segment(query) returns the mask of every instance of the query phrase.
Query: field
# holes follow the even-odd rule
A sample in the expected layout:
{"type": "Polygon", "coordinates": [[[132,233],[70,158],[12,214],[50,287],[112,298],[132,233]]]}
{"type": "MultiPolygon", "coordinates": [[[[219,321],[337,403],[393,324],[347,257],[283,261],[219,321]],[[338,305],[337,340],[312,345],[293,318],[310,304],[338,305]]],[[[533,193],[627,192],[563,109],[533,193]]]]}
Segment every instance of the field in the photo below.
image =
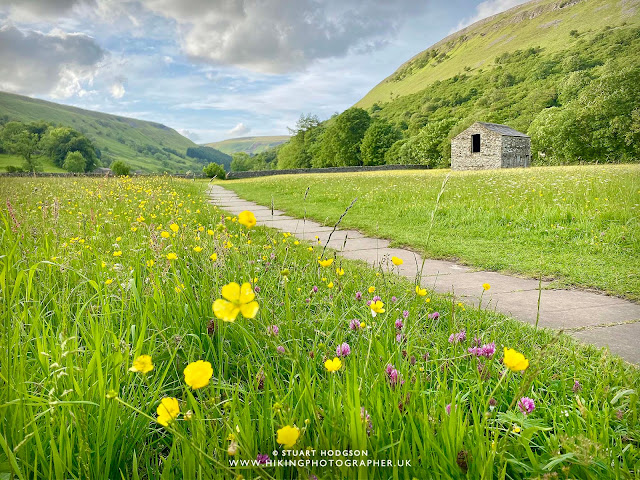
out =
{"type": "Polygon", "coordinates": [[[446,170],[362,173],[339,175],[307,175],[266,177],[225,182],[224,186],[237,192],[244,198],[268,205],[273,201],[276,208],[300,217],[305,216],[333,225],[354,198],[358,200],[343,220],[341,225],[356,228],[373,236],[391,239],[396,245],[409,246],[434,258],[452,258],[480,268],[556,280],[554,286],[572,286],[597,289],[611,294],[636,300],[640,300],[640,166],[623,166],[592,166],[541,168],[477,172],[450,172],[446,170]],[[443,181],[448,178],[432,222],[432,216],[443,181]]]}
{"type": "MultiPolygon", "coordinates": [[[[208,478],[248,479],[419,478],[631,478],[640,472],[639,370],[602,351],[576,343],[568,337],[531,327],[489,311],[466,308],[448,298],[421,291],[389,270],[378,270],[328,255],[319,261],[320,251],[285,234],[251,226],[251,215],[231,217],[205,202],[206,183],[160,178],[120,179],[1,179],[0,284],[2,295],[0,347],[0,479],[122,478],[133,479],[208,478]],[[272,462],[292,459],[302,462],[292,466],[276,466],[272,462]],[[333,467],[305,462],[334,462],[333,467]],[[346,458],[331,456],[338,450],[347,454],[346,458]],[[287,451],[308,457],[284,457],[287,451]],[[357,450],[367,455],[347,456],[357,450]]],[[[433,204],[430,190],[410,204],[425,218],[433,204]]],[[[396,213],[385,203],[373,225],[385,226],[396,213]]],[[[384,194],[388,179],[379,179],[373,197],[384,194]]],[[[312,209],[317,186],[313,186],[306,206],[312,209]]],[[[410,175],[402,185],[403,196],[411,191],[410,175]]],[[[235,182],[234,186],[260,186],[260,182],[235,182]]],[[[441,182],[444,172],[427,172],[441,182]]],[[[338,196],[342,193],[335,183],[327,182],[338,196]]],[[[479,298],[489,285],[478,285],[479,298]]],[[[462,194],[459,186],[446,192],[462,194]]]]}
{"type": "MultiPolygon", "coordinates": [[[[11,166],[22,167],[24,164],[24,159],[18,155],[4,154],[0,154],[0,172],[6,171],[6,167],[11,166]]],[[[54,165],[49,158],[43,157],[39,157],[37,161],[43,172],[52,172],[65,173],[65,170],[54,165]]]]}

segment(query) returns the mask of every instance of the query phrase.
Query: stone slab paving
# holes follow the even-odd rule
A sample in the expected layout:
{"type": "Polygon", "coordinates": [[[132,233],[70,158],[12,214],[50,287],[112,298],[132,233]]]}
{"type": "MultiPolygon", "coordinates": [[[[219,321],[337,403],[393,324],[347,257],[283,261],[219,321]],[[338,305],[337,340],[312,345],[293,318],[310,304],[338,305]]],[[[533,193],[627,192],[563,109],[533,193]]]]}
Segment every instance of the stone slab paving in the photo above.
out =
{"type": "Polygon", "coordinates": [[[537,280],[484,271],[477,271],[467,266],[443,260],[424,259],[412,250],[390,247],[389,240],[367,237],[356,230],[336,229],[308,220],[291,217],[275,209],[272,215],[271,208],[243,200],[235,194],[218,185],[212,185],[209,189],[210,202],[235,215],[244,210],[251,210],[255,214],[258,224],[274,228],[314,244],[326,245],[344,258],[363,261],[375,268],[380,267],[414,280],[422,286],[444,294],[452,294],[466,304],[477,305],[481,301],[482,306],[511,316],[524,322],[548,328],[563,330],[577,339],[600,347],[607,346],[611,352],[632,363],[640,364],[640,305],[618,298],[580,290],[566,290],[550,289],[548,282],[542,282],[542,292],[537,280]],[[405,263],[398,267],[391,263],[391,256],[401,257],[405,263]],[[490,283],[491,289],[482,293],[482,283],[490,283]],[[540,307],[538,320],[538,299],[540,294],[540,307]]]}

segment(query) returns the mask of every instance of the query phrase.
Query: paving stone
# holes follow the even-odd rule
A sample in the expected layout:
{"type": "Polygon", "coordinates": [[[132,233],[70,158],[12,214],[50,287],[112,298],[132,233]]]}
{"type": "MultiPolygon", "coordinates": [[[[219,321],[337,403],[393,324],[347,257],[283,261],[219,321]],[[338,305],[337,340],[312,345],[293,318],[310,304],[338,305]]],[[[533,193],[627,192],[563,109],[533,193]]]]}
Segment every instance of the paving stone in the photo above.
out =
{"type": "Polygon", "coordinates": [[[583,342],[593,344],[599,347],[608,347],[611,353],[618,355],[630,362],[640,364],[640,321],[636,323],[603,327],[596,327],[584,330],[572,332],[568,332],[571,336],[583,342]]]}
{"type": "MultiPolygon", "coordinates": [[[[406,249],[390,248],[388,240],[367,237],[355,230],[336,230],[327,244],[332,228],[312,221],[294,218],[276,210],[272,216],[270,208],[245,201],[233,195],[225,195],[226,189],[214,185],[210,189],[211,202],[235,216],[243,210],[253,211],[259,224],[291,233],[302,240],[328,247],[337,250],[344,258],[363,261],[376,268],[382,268],[420,282],[422,286],[444,294],[454,293],[461,302],[476,306],[481,302],[482,307],[494,310],[528,323],[535,324],[538,313],[539,282],[534,279],[529,279],[485,271],[475,271],[470,267],[443,260],[422,259],[421,255],[406,249]],[[392,256],[400,257],[405,262],[400,266],[394,266],[390,260],[392,256]],[[482,290],[485,282],[492,287],[487,291],[482,290]]],[[[630,362],[640,363],[640,323],[602,327],[603,324],[640,320],[640,306],[622,299],[578,290],[548,290],[549,282],[542,282],[539,318],[539,326],[557,329],[574,329],[584,327],[588,329],[568,331],[572,336],[586,342],[609,347],[612,353],[618,354],[630,362]]]]}

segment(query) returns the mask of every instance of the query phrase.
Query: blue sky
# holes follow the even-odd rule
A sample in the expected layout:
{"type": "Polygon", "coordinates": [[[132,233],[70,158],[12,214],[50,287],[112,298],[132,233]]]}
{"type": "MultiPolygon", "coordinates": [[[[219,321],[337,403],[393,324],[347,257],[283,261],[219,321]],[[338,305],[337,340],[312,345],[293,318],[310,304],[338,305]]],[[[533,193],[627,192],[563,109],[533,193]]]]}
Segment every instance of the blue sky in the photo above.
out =
{"type": "Polygon", "coordinates": [[[377,0],[0,0],[0,89],[90,109],[164,123],[199,143],[240,136],[287,134],[287,126],[293,126],[301,113],[312,113],[324,119],[351,106],[402,63],[454,31],[477,20],[525,2],[521,0],[451,0],[447,1],[377,0]]]}

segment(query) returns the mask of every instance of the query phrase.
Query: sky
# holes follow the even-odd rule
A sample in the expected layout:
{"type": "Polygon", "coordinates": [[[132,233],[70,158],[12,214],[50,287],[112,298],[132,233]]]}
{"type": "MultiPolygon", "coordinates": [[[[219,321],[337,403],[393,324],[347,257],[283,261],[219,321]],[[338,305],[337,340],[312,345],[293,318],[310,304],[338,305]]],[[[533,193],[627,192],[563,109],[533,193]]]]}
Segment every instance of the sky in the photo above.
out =
{"type": "Polygon", "coordinates": [[[0,0],[0,89],[78,107],[163,123],[200,144],[241,136],[286,135],[302,114],[315,114],[322,120],[353,105],[376,85],[414,55],[468,24],[520,4],[525,0],[124,0],[0,0]]]}

